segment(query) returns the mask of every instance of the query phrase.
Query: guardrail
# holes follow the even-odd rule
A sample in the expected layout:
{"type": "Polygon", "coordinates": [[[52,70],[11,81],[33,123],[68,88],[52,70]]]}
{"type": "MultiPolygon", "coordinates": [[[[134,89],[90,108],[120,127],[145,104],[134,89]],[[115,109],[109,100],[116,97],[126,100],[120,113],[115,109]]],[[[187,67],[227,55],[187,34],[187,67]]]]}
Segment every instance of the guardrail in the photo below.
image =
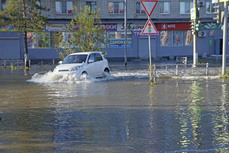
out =
{"type": "MultiPolygon", "coordinates": [[[[0,68],[11,68],[12,70],[12,67],[20,68],[24,68],[24,61],[22,60],[0,60],[0,68]]],[[[47,65],[55,67],[58,61],[58,60],[53,59],[52,61],[40,60],[33,60],[35,61],[29,60],[29,68],[38,66],[42,66],[47,65]]]]}
{"type": "Polygon", "coordinates": [[[156,78],[165,77],[174,77],[193,76],[219,76],[221,68],[219,65],[219,67],[214,65],[215,66],[210,67],[208,62],[205,64],[199,64],[195,66],[194,68],[192,64],[156,64],[152,65],[152,69],[150,71],[152,77],[154,77],[149,79],[152,80],[156,80],[156,78]]]}

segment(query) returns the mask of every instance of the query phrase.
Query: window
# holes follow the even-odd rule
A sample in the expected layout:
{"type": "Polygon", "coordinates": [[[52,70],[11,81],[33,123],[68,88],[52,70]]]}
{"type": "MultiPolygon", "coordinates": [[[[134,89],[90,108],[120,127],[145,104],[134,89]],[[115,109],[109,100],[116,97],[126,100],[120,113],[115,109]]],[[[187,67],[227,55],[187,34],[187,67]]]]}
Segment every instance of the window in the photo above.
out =
{"type": "Polygon", "coordinates": [[[141,14],[145,14],[145,11],[141,3],[140,2],[136,2],[136,13],[141,14]]]}
{"type": "Polygon", "coordinates": [[[102,56],[100,54],[96,53],[95,55],[95,59],[96,61],[100,61],[103,60],[102,56]]]}
{"type": "Polygon", "coordinates": [[[163,14],[170,14],[170,2],[160,2],[160,6],[159,4],[160,8],[160,13],[163,14]]]}
{"type": "Polygon", "coordinates": [[[56,14],[72,14],[72,7],[73,5],[71,1],[66,1],[68,2],[64,1],[66,2],[56,1],[55,4],[56,10],[56,14]]]}
{"type": "Polygon", "coordinates": [[[2,0],[1,9],[3,9],[1,10],[6,9],[6,0],[2,0]]]}
{"type": "Polygon", "coordinates": [[[187,30],[187,31],[188,32],[184,33],[185,41],[185,46],[191,46],[193,43],[193,36],[191,30],[187,30]]]}
{"type": "Polygon", "coordinates": [[[90,14],[94,13],[96,10],[96,2],[91,2],[87,1],[86,4],[90,9],[90,14]]]}
{"type": "Polygon", "coordinates": [[[40,32],[42,33],[38,33],[38,48],[49,48],[50,46],[50,41],[49,37],[50,39],[49,32],[40,32]]]}
{"type": "Polygon", "coordinates": [[[27,32],[27,36],[28,48],[37,48],[37,33],[35,32],[27,32]]]}
{"type": "MultiPolygon", "coordinates": [[[[122,38],[120,39],[125,38],[125,33],[122,31],[117,31],[115,32],[111,31],[113,32],[108,32],[108,38],[111,39],[119,39],[122,38]]],[[[127,38],[132,38],[132,33],[129,31],[127,31],[127,38]]]]}
{"type": "Polygon", "coordinates": [[[180,14],[190,14],[191,7],[192,9],[193,7],[193,2],[180,2],[180,14]]]}
{"type": "Polygon", "coordinates": [[[165,47],[172,47],[187,46],[191,46],[193,42],[193,38],[192,35],[191,30],[176,30],[172,31],[161,31],[160,34],[160,38],[161,42],[160,46],[165,47]]]}
{"type": "Polygon", "coordinates": [[[124,3],[122,2],[109,2],[108,7],[109,13],[112,14],[123,14],[124,12],[124,3]]]}
{"type": "Polygon", "coordinates": [[[210,2],[206,2],[206,14],[212,14],[214,11],[213,6],[217,4],[215,2],[214,4],[210,2]]]}
{"type": "Polygon", "coordinates": [[[173,46],[183,46],[183,35],[182,31],[176,30],[174,30],[173,33],[173,46]]]}

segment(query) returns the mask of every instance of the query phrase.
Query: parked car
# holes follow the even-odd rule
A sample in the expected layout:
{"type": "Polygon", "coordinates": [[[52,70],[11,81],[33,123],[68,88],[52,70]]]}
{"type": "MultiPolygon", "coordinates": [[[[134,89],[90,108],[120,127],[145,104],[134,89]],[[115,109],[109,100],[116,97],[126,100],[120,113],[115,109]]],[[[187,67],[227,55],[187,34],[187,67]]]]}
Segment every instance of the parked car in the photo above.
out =
{"type": "Polygon", "coordinates": [[[85,75],[96,77],[103,77],[110,73],[110,68],[109,68],[107,59],[105,59],[101,52],[82,52],[78,53],[74,53],[67,56],[60,65],[56,66],[55,70],[54,68],[54,73],[64,74],[67,73],[74,73],[78,75],[78,76],[85,75]]]}

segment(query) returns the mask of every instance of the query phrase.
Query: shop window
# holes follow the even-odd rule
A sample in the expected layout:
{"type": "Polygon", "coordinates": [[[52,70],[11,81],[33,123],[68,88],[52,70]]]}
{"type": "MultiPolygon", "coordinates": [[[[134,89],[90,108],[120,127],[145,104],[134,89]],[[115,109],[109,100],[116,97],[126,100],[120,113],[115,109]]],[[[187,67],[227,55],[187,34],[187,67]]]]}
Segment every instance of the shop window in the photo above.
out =
{"type": "Polygon", "coordinates": [[[170,2],[161,2],[159,3],[160,9],[160,14],[170,14],[170,2]]]}
{"type": "Polygon", "coordinates": [[[140,2],[136,2],[136,13],[139,14],[145,14],[145,11],[141,3],[140,2]]]}
{"type": "Polygon", "coordinates": [[[172,35],[172,31],[161,31],[160,34],[161,46],[172,46],[173,39],[172,35]]]}
{"type": "Polygon", "coordinates": [[[37,48],[37,33],[35,32],[27,32],[27,40],[28,48],[37,48]]]}
{"type": "Polygon", "coordinates": [[[50,41],[49,37],[50,39],[49,32],[40,32],[42,33],[38,33],[38,48],[49,48],[50,46],[50,41]]]}
{"type": "Polygon", "coordinates": [[[55,4],[56,10],[56,14],[72,14],[73,10],[72,12],[73,8],[73,5],[71,1],[67,1],[66,3],[66,1],[62,2],[60,1],[56,1],[55,4]]]}
{"type": "MultiPolygon", "coordinates": [[[[122,31],[118,31],[120,32],[117,31],[115,32],[108,32],[108,38],[111,39],[116,39],[125,38],[125,33],[122,31]]],[[[128,31],[127,34],[127,38],[132,38],[132,33],[128,31]]]]}
{"type": "Polygon", "coordinates": [[[87,0],[86,4],[90,9],[90,14],[93,14],[96,10],[96,2],[88,1],[87,0]]]}
{"type": "Polygon", "coordinates": [[[6,9],[6,1],[8,0],[2,0],[1,6],[1,10],[6,9]]]}
{"type": "Polygon", "coordinates": [[[187,30],[187,32],[184,32],[185,42],[185,46],[191,46],[193,43],[193,36],[191,30],[187,30]]]}
{"type": "Polygon", "coordinates": [[[108,5],[108,10],[110,11],[107,11],[111,14],[123,14],[124,12],[124,3],[122,2],[109,2],[108,5]]]}
{"type": "Polygon", "coordinates": [[[192,9],[193,7],[193,2],[180,2],[180,14],[190,14],[191,7],[192,9]]]}
{"type": "Polygon", "coordinates": [[[193,38],[192,35],[191,30],[186,30],[188,31],[182,30],[175,30],[173,31],[161,31],[160,34],[161,46],[164,47],[172,47],[187,46],[191,46],[193,42],[193,38]]]}
{"type": "Polygon", "coordinates": [[[182,31],[176,30],[178,31],[173,31],[173,46],[183,46],[183,35],[182,31]]]}

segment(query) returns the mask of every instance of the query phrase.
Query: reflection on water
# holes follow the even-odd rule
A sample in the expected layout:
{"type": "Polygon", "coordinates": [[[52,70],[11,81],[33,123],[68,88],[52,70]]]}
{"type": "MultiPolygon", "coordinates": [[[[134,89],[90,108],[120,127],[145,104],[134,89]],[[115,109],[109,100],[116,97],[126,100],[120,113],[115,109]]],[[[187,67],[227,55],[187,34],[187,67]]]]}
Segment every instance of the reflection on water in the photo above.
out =
{"type": "Polygon", "coordinates": [[[26,82],[33,76],[24,76],[20,71],[10,72],[0,72],[0,118],[0,152],[54,152],[58,153],[67,152],[169,152],[173,153],[178,152],[229,152],[228,108],[229,104],[228,87],[228,82],[221,82],[221,80],[190,81],[174,80],[158,80],[157,86],[150,86],[144,74],[139,73],[137,77],[131,76],[137,74],[131,72],[125,73],[125,71],[115,73],[109,79],[84,80],[77,82],[68,82],[38,83],[26,82]]]}

